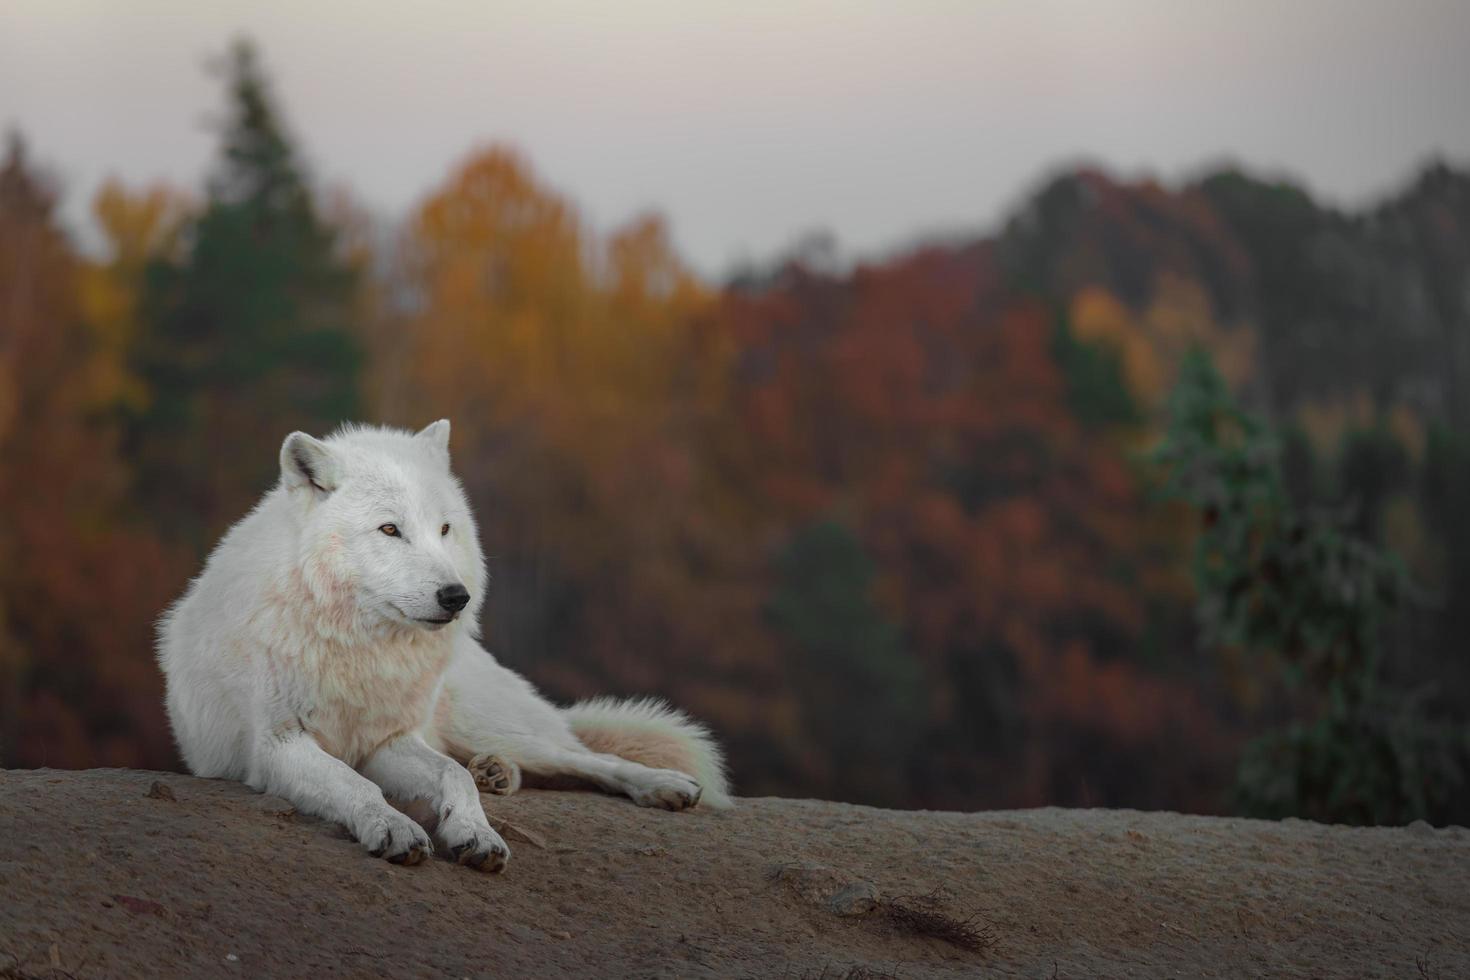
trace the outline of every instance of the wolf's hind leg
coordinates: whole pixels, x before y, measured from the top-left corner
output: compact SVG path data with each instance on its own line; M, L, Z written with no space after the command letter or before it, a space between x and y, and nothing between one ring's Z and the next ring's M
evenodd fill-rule
M502 838L490 826L480 802L474 781L466 770L447 756L435 751L418 734L405 734L392 739L377 750L362 767L362 773L393 797L404 800L426 799L440 818L435 834L458 862L490 872L498 872L506 866L510 851Z
M695 806L703 792L698 781L672 768L652 768L609 753L590 750L573 731L565 712L543 699L524 678L502 666L469 639L451 663L435 714L430 736L450 755L472 767L481 760L491 792L513 792L518 785L517 777L560 780L561 776L630 797L641 805L680 810ZM499 759L501 776L491 775L490 758Z
M472 757L466 766L480 792L497 795L509 795L516 792L521 786L522 779L520 767L500 755L485 753Z
M629 796L638 805L677 811L694 807L700 799L701 789L697 782L683 773L669 769L655 769L617 756L585 750L548 746L524 746L518 760L527 776L548 777L570 777L588 782L608 792Z

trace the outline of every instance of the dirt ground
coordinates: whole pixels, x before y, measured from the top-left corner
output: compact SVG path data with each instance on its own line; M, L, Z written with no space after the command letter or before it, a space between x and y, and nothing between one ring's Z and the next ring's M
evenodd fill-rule
M286 802L228 783L146 771L0 771L0 977L352 977L1035 977L1470 977L1470 830L1358 829L1121 811L1053 809L972 814L890 811L806 800L744 799L734 811L669 814L589 793L527 791L510 798L484 797L491 817L511 824L513 857L505 874L485 875L439 859L407 869L369 857L336 826L295 815Z

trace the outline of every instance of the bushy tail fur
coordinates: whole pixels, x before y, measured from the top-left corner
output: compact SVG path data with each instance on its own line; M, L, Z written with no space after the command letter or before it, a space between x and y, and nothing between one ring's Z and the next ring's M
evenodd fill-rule
M563 709L566 719L577 738L592 751L615 755L650 767L672 769L689 775L701 785L701 804L714 808L728 808L732 805L722 752L706 728L660 699L651 698L624 700L608 697L597 697Z

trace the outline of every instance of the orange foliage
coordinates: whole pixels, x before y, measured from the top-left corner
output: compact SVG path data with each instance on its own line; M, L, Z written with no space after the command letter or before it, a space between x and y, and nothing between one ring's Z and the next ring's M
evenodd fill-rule
M31 170L19 145L14 143L0 174L0 307L6 311L0 342L0 513L0 671L6 702L0 709L0 765L162 765L174 757L160 709L161 685L151 657L151 622L167 599L177 565L154 537L121 521L129 474L118 458L115 430L99 417L99 410L133 390L124 370L126 302L101 303L102 271L79 261L54 223L54 201L44 180ZM110 316L94 322L84 316L78 299Z
M660 218L646 216L603 236L511 150L493 147L469 158L420 207L383 255L367 218L341 193L328 208L348 262L366 276L356 307L358 336L369 355L362 386L378 421L411 425L452 417L454 459L475 503L493 577L486 631L497 654L563 698L606 692L664 694L711 724L728 742L745 792L861 793L864 760L843 743L842 677L827 688L770 618L778 555L812 522L832 521L851 533L872 565L873 622L893 625L892 663L831 666L885 683L915 676L920 724L894 752L917 767L870 791L875 802L964 807L1100 801L1210 808L1222 737L1183 667L1143 665L1134 653L1155 627L1150 598L1179 599L1178 527L1152 525L1118 441L1090 433L1074 415L1053 348L1052 312L1008 286L992 245L924 249L836 277L789 264L758 285L712 293L682 263ZM0 506L17 519L0 529L0 627L10 692L2 751L25 764L159 764L171 758L150 651L149 623L182 582L189 564L127 513L131 477L103 408L146 404L151 394L128 372L147 261L176 252L184 199L163 190L134 195L110 184L95 204L110 250L95 264L74 256L35 189L0 200L0 295L15 311L0 350ZM1079 338L1117 344L1131 385L1152 398L1192 315L1187 290L1164 293L1140 315L1093 287L1071 303ZM1181 739L1195 748L1191 765L1150 765ZM68 528L67 547L55 549L53 528Z
M767 290L727 298L722 318L737 347L737 430L726 441L743 447L726 478L763 494L759 511L790 528L830 512L859 532L880 570L876 593L904 629L908 655L922 662L927 679L929 727L954 738L930 764L923 804L972 805L981 779L987 803L1022 804L1073 798L1048 780L1070 753L1092 752L1099 739L1119 753L1161 749L1184 729L1197 739L1202 757L1219 756L1220 738L1186 686L1150 675L1133 664L1102 660L1138 643L1147 622L1138 580L1162 560L1140 552L1143 510L1133 479L1114 448L1085 437L1067 406L1065 385L1050 350L1050 320L1038 306L1005 294L984 248L960 252L928 250L836 280L788 267ZM1010 736L1022 744L1039 737L1037 764L993 770L996 747L959 738L996 699L1013 700L1021 716ZM1162 793L1161 783L1184 777L1137 773L1136 785L1093 788L1106 795ZM955 689L951 677L999 679L1014 677L1006 690ZM1117 637L1106 652L1091 647L1098 635ZM1058 731L1077 733L1063 746L1054 742ZM1198 781L1183 791L1207 801ZM821 732L807 730L802 740L821 742Z

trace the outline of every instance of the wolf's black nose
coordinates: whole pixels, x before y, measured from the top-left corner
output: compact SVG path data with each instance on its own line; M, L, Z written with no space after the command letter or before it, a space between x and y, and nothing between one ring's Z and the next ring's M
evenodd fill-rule
M469 593L463 585L455 584L439 588L437 592L437 599L440 606L445 610L452 613L462 610L469 602Z

